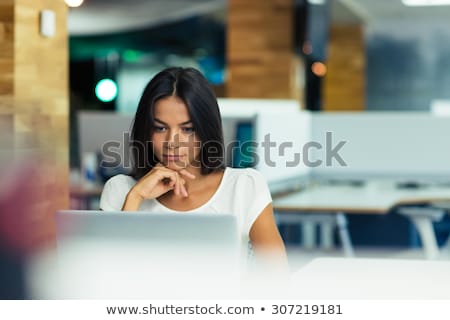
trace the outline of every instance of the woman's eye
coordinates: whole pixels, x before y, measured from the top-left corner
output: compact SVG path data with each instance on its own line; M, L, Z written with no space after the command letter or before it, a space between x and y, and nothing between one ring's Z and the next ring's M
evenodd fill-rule
M165 129L165 127L158 126L154 126L154 131L157 132L163 132Z
M182 128L183 132L188 133L192 133L194 132L194 128L192 127L184 127L186 128Z

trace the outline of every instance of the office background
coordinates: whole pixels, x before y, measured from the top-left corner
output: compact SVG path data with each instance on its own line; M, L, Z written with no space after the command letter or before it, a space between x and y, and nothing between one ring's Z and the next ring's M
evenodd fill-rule
M331 112L414 111L429 112L434 102L449 100L449 29L446 21L450 7L407 7L401 1L341 0L280 0L254 1L226 0L152 1L118 1L87 0L78 8L69 8L61 1L40 0L31 2L12 0L0 6L0 29L1 57L0 94L2 142L2 163L9 164L17 157L36 152L44 159L62 170L63 174L50 173L46 186L58 183L65 185L58 198L50 201L53 209L69 207L70 178L83 171L82 164L83 155L80 149L78 116L81 111L101 111L120 114L132 114L141 91L147 80L159 70L169 65L195 66L204 73L220 98L289 99L297 101L300 109L321 113ZM416 232L407 219L394 213L381 216L353 215L349 216L349 226L355 245L360 246L412 248L419 245ZM101 79L115 80L119 92L112 100L97 97L95 89ZM301 230L296 226L280 226L288 245L300 245ZM54 11L54 35L42 35L42 10ZM450 230L450 224L447 217L434 225L439 244L444 242Z
M178 11L183 12L177 20L173 18L174 10L165 10L164 4L156 2L151 5L151 11L161 13L156 22L145 21L140 29L133 28L117 31L118 27L111 24L108 31L75 23L88 13L89 3L85 8L73 9L72 33L70 37L71 77L72 109L113 110L130 115L134 112L140 92L149 78L162 68L169 65L193 66L201 69L214 87L219 97L246 97L259 98L267 95L280 96L276 86L271 90L266 88L264 93L250 89L233 89L241 84L234 85L229 73L238 54L245 54L239 44L249 46L252 40L262 38L265 26L257 25L257 15L244 17L257 6L261 16L269 12L279 19L282 15L290 18L291 29L278 32L288 44L274 45L269 33L266 47L255 45L258 50L279 50L290 45L290 55L281 55L276 60L292 60L290 73L294 73L295 81L285 74L288 83L284 88L294 85L294 89L282 93L284 98L297 98L304 109L329 111L429 111L433 100L448 100L448 72L446 36L447 27L445 9L430 8L410 9L399 2L343 1L333 0L320 3L304 1L280 1L265 8L261 5L241 2L207 1L183 4ZM420 244L414 229L404 217L392 214L383 216L351 215L349 224L355 245L384 246L416 246ZM118 98L108 103L99 102L92 89L99 80L107 77L115 79L119 88ZM286 242L298 243L302 232L294 226L281 226ZM71 130L71 162L73 167L80 167L76 130ZM449 226L446 220L435 225L440 243L444 241ZM323 62L328 68L328 74L315 73L310 68L314 62ZM253 73L264 74L264 68L253 66ZM242 25L247 29L242 38L237 35ZM251 77L252 69L241 71ZM265 68L273 70L268 61ZM249 26L255 28L252 35ZM234 47L237 53L229 53ZM71 125L76 126L74 117ZM258 81L260 87L266 85Z

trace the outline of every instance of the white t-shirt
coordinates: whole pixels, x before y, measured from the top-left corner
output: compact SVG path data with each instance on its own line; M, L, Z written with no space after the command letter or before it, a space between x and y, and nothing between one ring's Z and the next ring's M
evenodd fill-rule
M199 207L185 212L192 213L211 213L232 214L237 216L238 225L242 238L243 243L249 242L249 233L252 226L255 221L264 208L272 201L271 195L265 177L259 172L251 168L241 169L226 167L223 177L218 188L211 198L205 203ZM126 197L131 188L135 185L136 181L132 177L122 174L113 177L106 182L101 196L100 205L100 209L107 211L121 211ZM178 212L163 205L156 199L149 199L143 201L139 209L141 211L162 213L166 212L169 213Z

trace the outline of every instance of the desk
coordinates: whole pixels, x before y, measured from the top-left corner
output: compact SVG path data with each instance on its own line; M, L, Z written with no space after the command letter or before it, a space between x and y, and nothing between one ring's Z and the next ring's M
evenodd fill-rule
M335 258L318 258L298 270L293 276L292 280L293 286L292 291L297 298L320 299L450 299L450 261L434 261L387 259Z
M91 202L95 199L99 199L103 190L103 186L98 185L86 184L74 184L70 186L70 192L69 190L71 204L70 205L71 209L82 210L86 210L99 209L97 208L92 208Z
M312 228L308 221L315 220L314 215L318 215L323 220L322 225L326 231L332 220L339 229L339 234L346 256L353 256L353 249L347 227L347 222L345 214L357 213L370 214L386 214L395 207L400 207L399 212L409 218L418 230L423 246L426 257L430 259L437 258L439 251L431 222L441 220L446 210L435 208L401 207L401 206L445 201L450 199L450 187L429 186L411 189L398 188L394 182L385 180L381 181L370 181L361 186L341 185L321 185L313 187L279 198L275 198L273 204L278 216L286 213L285 218L281 216L279 221L302 222L306 223L304 229L308 246L311 242ZM326 236L327 232L322 232L322 238L328 246L331 240ZM307 218L298 215L294 217L293 213L310 214Z

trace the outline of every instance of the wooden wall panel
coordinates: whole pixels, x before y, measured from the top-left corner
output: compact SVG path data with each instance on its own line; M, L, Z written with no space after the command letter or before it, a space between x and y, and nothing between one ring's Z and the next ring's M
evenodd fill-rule
M356 111L365 110L366 100L366 76L365 47L363 25L352 24L350 25L331 25L330 32L329 51L327 63L327 74L324 80L324 98L323 111Z
M228 0L227 32L227 61L228 75L226 92L228 97L269 98L298 98L301 90L295 84L296 76L292 71L296 68L298 62L293 52L293 29L294 7L293 0Z
M13 34L14 12L12 4L7 5L0 2L0 71L0 95L7 95L12 97L13 91Z
M68 42L67 21L68 9L64 1L46 0L0 0L0 132L9 134L8 138L0 139L2 156L2 164L21 159L43 168L43 174L40 181L42 193L40 199L46 203L46 211L50 222L55 210L69 208L69 150L68 127L69 105L68 62ZM46 38L39 33L40 11L45 9L52 10L56 13L56 33L54 37ZM51 169L44 169L45 164Z

